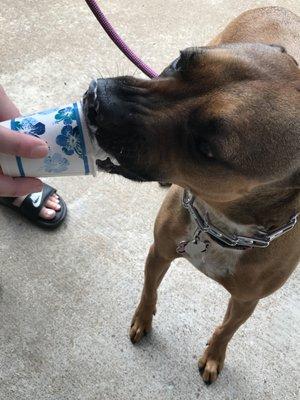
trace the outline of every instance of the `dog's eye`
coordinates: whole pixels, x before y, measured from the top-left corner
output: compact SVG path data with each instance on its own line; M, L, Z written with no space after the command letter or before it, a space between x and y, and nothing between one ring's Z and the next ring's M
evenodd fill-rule
M175 71L179 71L181 67L180 62L180 57L177 58L173 61L171 65L171 69L173 69Z
M271 44L268 46L275 48L280 52L283 53L287 53L287 52L284 46L277 44Z
M206 158L213 159L214 157L210 144L206 141L205 140L201 140L201 141L197 146L199 150Z

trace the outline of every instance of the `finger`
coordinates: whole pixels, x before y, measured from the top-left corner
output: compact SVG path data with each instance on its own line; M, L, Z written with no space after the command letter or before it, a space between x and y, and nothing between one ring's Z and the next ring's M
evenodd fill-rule
M46 156L48 152L48 147L46 143L40 139L33 136L15 132L8 129L0 125L0 153L10 154L22 157L33 158L42 158Z
M2 86L0 84L0 121L3 121L15 118L19 116L20 116L20 112L18 109L10 99L5 92Z
M1 175L0 178L0 196L5 197L17 197L27 195L31 193L40 192L43 187L43 183L39 179L33 178L14 178Z

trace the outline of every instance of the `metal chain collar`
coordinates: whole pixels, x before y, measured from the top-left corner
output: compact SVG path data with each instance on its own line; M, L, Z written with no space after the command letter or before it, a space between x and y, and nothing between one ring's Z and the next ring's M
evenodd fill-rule
M200 234L203 232L208 234L226 246L229 246L233 248L256 248L254 247L265 248L275 239L281 236L290 230L293 229L297 222L298 214L294 214L290 219L288 223L277 229L267 232L258 231L258 237L248 237L240 235L231 235L227 234L218 228L212 225L209 219L208 212L205 217L202 217L194 205L195 197L192 193L185 189L182 201L183 205L189 212L192 217L195 221L197 226L197 229L191 241L196 244L198 242ZM181 242L176 250L181 254L185 252L185 247L189 242Z

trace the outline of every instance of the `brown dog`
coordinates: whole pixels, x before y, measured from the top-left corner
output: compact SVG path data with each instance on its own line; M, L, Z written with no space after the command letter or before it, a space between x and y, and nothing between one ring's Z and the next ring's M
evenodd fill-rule
M84 106L92 133L101 148L114 158L114 163L108 158L98 162L99 168L139 181L164 181L173 182L155 222L154 241L146 261L144 290L132 321L129 338L136 344L150 328L156 309L158 287L173 260L178 257L186 257L200 270L224 286L232 295L222 324L215 330L199 363L199 369L206 384L215 381L223 366L227 345L236 331L252 314L259 300L281 287L295 268L300 256L300 226L295 224L299 207L300 179L300 76L298 65L300 44L300 20L296 15L282 8L269 7L246 12L233 21L209 46L187 49L156 79L150 81L127 77L100 80L92 83L85 97Z

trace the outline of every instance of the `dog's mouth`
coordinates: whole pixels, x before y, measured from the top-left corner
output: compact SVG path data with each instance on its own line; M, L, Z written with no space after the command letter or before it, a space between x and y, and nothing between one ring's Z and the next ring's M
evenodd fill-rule
M101 147L98 142L97 137L101 136L99 124L97 118L99 114L99 110L100 106L97 94L97 82L93 79L88 90L83 97L83 111L85 116L86 122L93 148L94 152L94 156L96 160L96 164L99 170L109 173L114 174L122 174L126 172L114 155L109 153Z
M122 166L121 164L117 165L112 162L110 156L109 156L104 160L97 159L96 164L99 170L112 174L115 174L120 175L128 179L138 182L148 182L153 180L150 177L146 176L142 176Z
M108 153L104 150L99 147L99 145L95 144L99 149L98 154L96 154L96 165L99 170L107 173L120 175L128 179L135 181L142 182L150 181L153 180L149 177L132 171L121 164L113 155Z
M97 166L99 170L112 174L118 174L135 181L143 182L155 180L140 166L138 166L137 160L140 156L140 150L137 143L139 138L135 139L129 123L127 125L127 117L130 113L117 97L106 88L105 84L105 80L93 80L83 98L83 109L93 148Z

